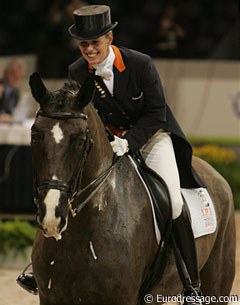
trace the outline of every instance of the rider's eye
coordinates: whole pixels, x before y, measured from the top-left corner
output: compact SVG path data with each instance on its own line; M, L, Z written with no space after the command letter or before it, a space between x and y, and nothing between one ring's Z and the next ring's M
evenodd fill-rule
M84 48L88 47L89 43L88 43L84 41L82 42L80 42L79 45Z

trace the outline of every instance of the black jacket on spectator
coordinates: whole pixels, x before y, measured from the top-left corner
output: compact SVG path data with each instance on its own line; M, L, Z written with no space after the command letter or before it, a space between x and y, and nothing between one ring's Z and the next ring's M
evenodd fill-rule
M0 113L4 113L12 115L15 108L19 100L19 91L16 89L11 87L3 82L2 82L4 89L2 96L0 98Z

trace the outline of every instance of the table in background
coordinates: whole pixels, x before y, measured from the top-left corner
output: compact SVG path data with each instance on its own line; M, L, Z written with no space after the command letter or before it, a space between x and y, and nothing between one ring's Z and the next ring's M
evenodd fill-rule
M32 174L32 162L30 142L30 131L33 120L25 122L25 124L0 124L0 213L35 213L35 207L33 199L33 192L32 183L33 179Z

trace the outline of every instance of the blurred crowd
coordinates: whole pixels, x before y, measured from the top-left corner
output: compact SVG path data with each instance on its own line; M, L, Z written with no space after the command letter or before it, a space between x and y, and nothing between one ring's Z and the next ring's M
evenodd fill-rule
M3 69L2 78L0 78L0 123L22 123L35 116L36 107L34 107L35 104L33 99L29 90L24 90L23 86L25 79L25 70L23 64L15 58L13 58L7 62Z
M13 61L8 64L4 70L3 77L0 81L0 122L10 122L12 118L14 110L16 107L18 103L20 95L20 91L19 93L21 83L23 78L23 69L20 63L16 61Z
M73 10L83 5L94 4L106 4L111 6L113 21L118 21L119 25L114 31L115 43L147 53L152 57L171 58L197 59L208 58L239 59L239 33L236 21L238 17L238 0L218 1L200 0L202 1L188 0L183 1L177 0L160 1L156 0L127 1L117 0L112 1L72 0L25 0L16 5L15 0L1 0L0 5L0 55L27 54L36 54L38 69L44 77L55 78L67 77L67 66L79 56L79 51L75 41L71 39L67 29L73 22Z

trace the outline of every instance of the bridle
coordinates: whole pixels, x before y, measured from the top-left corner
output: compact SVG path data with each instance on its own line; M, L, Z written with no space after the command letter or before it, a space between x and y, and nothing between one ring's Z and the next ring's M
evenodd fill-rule
M80 189L82 179L82 175L85 163L88 155L90 151L93 144L93 141L90 135L89 129L86 129L85 133L78 136L84 141L84 145L80 159L81 160L78 171L76 176L72 178L69 184L58 179L44 180L41 184L37 184L36 175L34 171L34 199L37 204L39 197L39 192L43 190L54 189L64 192L68 195L68 204L71 212L74 217L97 192L103 184L107 179L118 162L119 158L114 160L111 166L108 168L101 174L94 179L86 186L82 189ZM37 114L37 116L42 116L55 119L63 120L79 118L84 120L88 120L88 116L82 112L46 112L40 109ZM72 205L76 198L82 196L91 189L93 189L86 197L83 201L80 202L76 208L73 208Z

